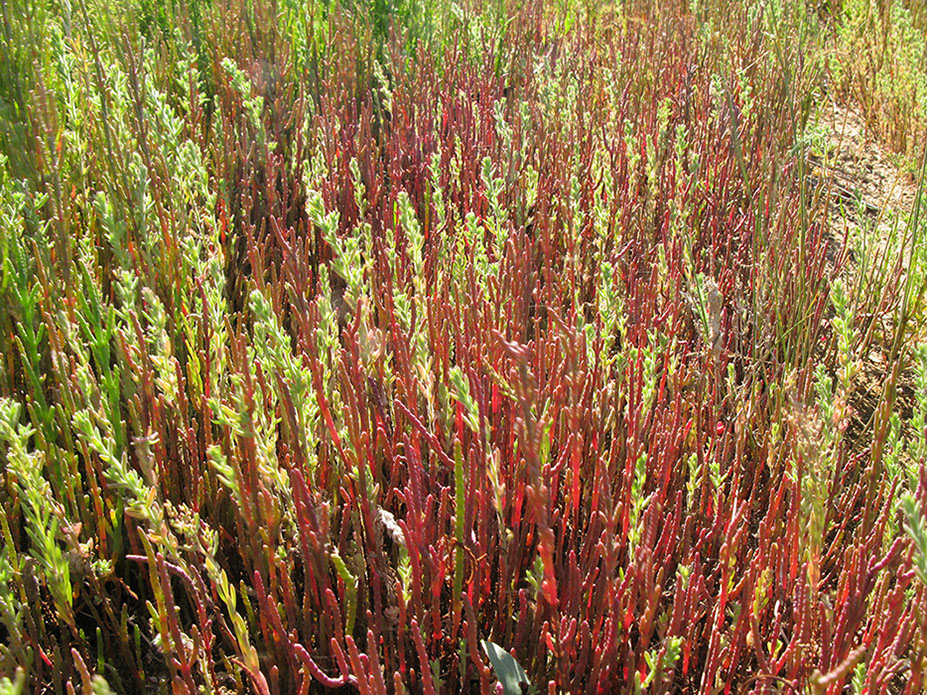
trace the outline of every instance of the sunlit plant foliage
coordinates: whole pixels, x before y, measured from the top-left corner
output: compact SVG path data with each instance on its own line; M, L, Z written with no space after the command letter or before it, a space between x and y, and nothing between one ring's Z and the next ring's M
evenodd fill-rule
M805 131L824 76L819 19L797 3L393 2L23 0L0 5L0 692L509 693L527 682L535 692L922 692L927 661L927 353L915 343L924 274L851 256L826 196L808 195ZM913 214L895 252L919 263L923 215ZM885 356L885 383L865 384L861 366L874 349Z

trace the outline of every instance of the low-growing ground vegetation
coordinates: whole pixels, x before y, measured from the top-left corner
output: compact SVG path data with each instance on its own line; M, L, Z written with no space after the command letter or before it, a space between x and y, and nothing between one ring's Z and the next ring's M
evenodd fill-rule
M923 693L927 664L927 350L925 346L925 11L913 1L587 2L324 0L13 0L0 7L0 693L522 693Z

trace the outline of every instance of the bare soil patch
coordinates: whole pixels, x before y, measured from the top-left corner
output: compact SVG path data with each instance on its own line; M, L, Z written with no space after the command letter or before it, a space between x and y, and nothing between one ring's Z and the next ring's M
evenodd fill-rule
M898 167L892 154L868 133L861 115L851 109L830 101L819 121L826 129L826 141L828 156L818 162L824 173L834 179L835 195L844 200L853 200L859 195L869 212L891 210L898 212L906 212L912 210L916 194L916 181L914 175Z
M889 248L893 225L898 224L901 231L915 203L917 189L915 175L897 166L897 158L868 131L860 114L852 109L831 101L825 108L818 122L824 131L824 154L810 157L821 188L830 191L828 214L829 235L838 250L833 257L838 259L844 243L862 234L871 234L876 258L886 256L887 265L898 262L897 251ZM887 372L887 341L879 338L877 330L876 339L867 343L850 405L856 413L847 433L851 448L857 450L871 445L876 408L881 401L885 384L890 376ZM909 369L897 383L895 409L905 421L911 416L914 403L913 376ZM851 282L858 281L859 265L849 249L839 275ZM890 331L891 315L887 312L876 323Z

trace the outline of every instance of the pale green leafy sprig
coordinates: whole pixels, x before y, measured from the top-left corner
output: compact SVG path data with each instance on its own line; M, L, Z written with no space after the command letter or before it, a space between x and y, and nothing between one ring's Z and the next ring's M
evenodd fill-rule
M139 75L140 86L144 91L144 116L150 124L147 134L161 150L162 154L168 155L170 162L175 162L179 152L179 148L186 140L183 136L185 126L183 117L175 111L169 101L168 94L151 85L144 72ZM149 70L157 68L157 56L152 48L147 48L145 52L145 63Z
M505 186L504 180L496 175L496 170L491 158L487 156L482 160L481 177L487 199L489 203L491 216L487 221L494 244L494 253L497 260L501 259L508 236L508 212L502 202Z
M863 693L867 692L865 685L865 679L867 671L867 664L863 661L854 668L851 684L853 695L863 695Z
M178 395L178 388L176 367L177 361L172 352L172 344L168 334L167 317L159 297L148 287L143 287L141 291L145 309L143 313L147 323L145 332L149 350L149 355L157 374L156 383L161 390L168 404L176 403Z
M320 228L322 237L330 246L333 252L331 266L335 273L347 282L348 288L345 298L352 311L356 308L358 301L364 292L364 273L366 265L362 257L360 239L355 234L341 238L338 233L339 217L337 210L326 213L321 195L316 191L310 191L307 197L307 211L312 222Z
M518 150L513 150L512 147L514 137L511 126L505 116L505 102L502 100L498 100L493 103L494 115L494 120L496 131L503 144L503 151L517 153Z
M330 556L333 567L345 586L345 630L352 631L356 619L358 579L349 569L337 550L333 548ZM403 583L404 591L406 586L406 581L411 581L411 576L406 576L404 567L401 563L399 569L400 578Z
M110 198L104 192L98 192L94 199L94 207L105 237L120 267L128 272L132 270L132 261L127 251L128 245L128 234L126 220L116 210Z
M836 432L833 424L835 411L834 400L834 389L833 380L828 374L826 368L822 361L815 369L815 380L814 387L818 409L822 417L823 431L827 443L832 444L836 438Z
M266 374L278 374L286 385L292 402L299 430L296 435L310 464L314 462L315 442L313 434L319 415L318 403L311 396L311 369L302 359L294 355L289 335L282 328L270 302L259 290L253 290L250 297L250 307L254 320L254 350ZM277 485L289 495L289 481L277 465L272 466ZM276 460L275 454L269 450L267 464L269 465Z
M357 159L352 157L349 163L349 168L352 178L353 192L355 203L362 218L366 215L367 209L367 197L366 188L364 184Z
M219 481L230 493L237 506L241 508L244 504L238 479L234 467L229 464L219 445L211 445L207 451L207 457L209 464L216 474ZM217 422L221 420L221 416L216 418ZM223 412L223 416L229 414Z
M916 347L914 351L913 365L915 374L915 396L916 404L911 422L912 428L916 435L910 446L910 452L914 461L923 461L927 455L927 417L927 343ZM915 485L912 489L916 489Z
M396 228L395 225L385 225L383 232L384 248L392 273L393 282L400 285L398 275L399 265L398 261L399 255L399 250L397 246Z
M906 466L904 459L905 442L902 436L902 423L898 413L893 413L889 421L889 425L883 451L883 466L892 479L901 481L909 491L917 490L917 472L914 466ZM892 500L892 513L888 518L893 530L897 527L895 525L896 511L901 504L900 495L895 495Z
M721 346L721 314L723 300L717 283L712 277L699 273L690 280L691 291L686 295L686 299L698 321L697 325L700 330L703 340L713 354L717 356L720 352ZM691 262L691 256L687 260L687 267Z
M135 231L141 245L153 258L157 258L159 250L161 235L157 233L149 233L148 225L154 213L154 199L150 192L149 172L139 152L133 152L128 165L130 183L135 185L131 192L134 199L129 207L135 217Z
M20 424L22 405L4 397L0 402L0 441L7 443L6 476L13 475L13 481L19 490L23 501L21 508L26 520L26 530L31 541L30 555L37 561L42 576L52 596L56 609L63 620L73 627L72 590L68 561L58 542L59 520L63 518L64 514L44 474L44 453L28 451L28 441L36 433L32 427ZM6 516L7 510L0 506L0 514Z
M298 440L310 465L314 462L314 449L309 438L306 422L315 419L316 407L306 396L308 385L307 370L293 357L289 337L278 324L270 303L259 290L253 290L250 296L249 307L254 319L254 340L249 348L249 358L260 366L267 378L264 382L253 380L251 386L253 393L251 399L247 397L244 374L236 373L230 375L224 398L213 396L208 400L214 422L228 429L235 439L250 439L253 443L257 468L267 488L275 493L272 500L291 525L296 523L292 513L292 495L288 475L279 462L277 447L281 421L278 396L273 375L279 375L289 390L297 420L295 436ZM209 461L222 483L230 490L234 498L241 502L237 477L219 450L209 450Z
M78 65L73 51L69 48L65 35L57 30L50 39L50 44L54 46L52 54L55 61L54 65L58 96L65 114L62 138L67 144L70 164L74 169L71 174L76 177L83 177L87 166L89 145L86 135L87 114L83 105L87 97L82 82L74 77L78 74Z
M697 452L691 452L685 460L687 472L686 481L687 500L690 505L694 504L696 493L700 486L702 481L702 473L705 467L699 465L698 456Z
M225 257L220 251L208 260L206 264L206 273L202 283L206 300L206 318L209 328L209 375L212 384L221 387L224 383L224 376L229 372L226 368L228 337L226 327L227 302L225 295L226 280L223 263Z
M709 480L715 499L715 504L719 506L724 485L731 471L721 473L721 462L717 456L710 456L707 462Z
M46 328L41 318L41 288L35 277L35 251L42 253L48 247L47 236L48 222L42 223L37 220L36 211L48 201L48 195L30 195L26 182L12 182L4 168L0 172L0 252L2 256L0 287L0 306L5 302L15 309L14 333L11 340L21 357L21 364L32 390L33 404L30 415L35 414L41 424L40 434L52 438L53 414L44 397L46 377L41 361Z
M429 186L428 188L431 202L434 209L434 221L433 228L439 230L443 228L446 222L446 210L443 192L440 182L441 173L440 168L441 156L439 148L433 153L429 162Z
M927 528L925 524L924 515L916 498L911 493L905 493L902 497L902 504L906 518L905 529L910 538L914 541L915 550L913 558L917 575L921 581L927 584Z
M316 298L319 315L319 320L315 333L316 348L321 368L322 387L332 412L339 412L341 405L341 395L335 384L336 380L336 356L340 346L340 334L337 315L331 301L332 292L328 267L322 264L319 269L318 283L318 290Z
M837 354L839 367L838 374L838 384L846 395L851 389L853 380L861 368L861 362L854 353L854 347L858 341L854 325L854 313L851 307L842 281L838 279L831 286L831 300L836 314L833 320L833 327L837 337Z
M250 419L243 401L243 386L244 376L238 372L229 374L229 391L232 404L228 403L216 396L212 396L209 400L210 411L213 419L216 424L228 429L231 435L238 438L254 436L250 426ZM241 408L233 407L241 404Z
M674 142L674 161L676 184L677 188L684 189L689 185L688 181L698 181L697 175L689 172L698 172L698 156L696 152L689 152L686 127L681 124L676 126ZM670 238L688 240L687 232L691 227L692 206L684 203L674 197L668 203L670 234Z
M648 457L646 451L641 451L636 460L631 492L632 506L629 514L628 535L628 543L630 562L633 563L636 554L637 546L642 537L643 531L641 520L641 514L650 502L650 496L644 497L643 493L647 478L647 467Z
M124 444L124 425L119 411L120 391L120 372L111 366L113 343L117 328L118 315L112 304L105 299L100 289L101 285L98 275L98 263L95 251L88 237L82 237L79 242L81 292L78 297L78 310L75 314L80 330L81 347L73 350L78 354L81 367L86 367L89 376L90 368L87 358L92 357L102 400L102 406L108 414L117 443L117 449Z
M108 430L109 425L108 421L99 417L89 410L84 409L75 413L72 418L72 424L80 440L93 452L98 456L104 465L103 473L112 490L121 494L126 504L127 510L131 516L146 521L152 530L160 531L163 525L163 512L157 501L157 474L155 470L148 471L150 478L150 486L145 483L140 475L129 464L125 453L120 454L116 451L112 437Z
M318 279L319 291L316 296L320 316L316 336L316 344L319 354L324 366L330 368L332 367L328 358L332 350L339 346L339 340L337 316L331 302L331 286L329 272L327 266L320 265Z
M425 325L428 308L428 294L426 286L424 255L425 237L411 201L406 192L402 191L398 196L399 218L406 240L406 250L411 262L413 274L412 284L415 291L414 298L416 309L415 325L411 326L411 313L406 321L407 330L411 330L414 361L418 372L423 375L430 374L431 362Z
M26 671L22 668L18 668L12 680L6 676L0 677L0 695L21 695L25 691L26 681Z
M22 603L13 590L13 584L20 571L18 566L19 560L14 547L7 536L8 528L4 528L4 543L0 548L0 622L6 628L8 637L8 644L0 646L0 657L5 658L11 649L19 653L23 649L22 612ZM6 527L6 518L2 516L6 512L0 512L0 516Z
M312 133L310 145L310 153L304 164L303 184L308 197L314 191L318 191L318 186L331 175L324 152L330 134L321 128L313 128L311 116L311 111L307 110L306 119L304 126L306 132Z
M248 624L239 611L238 595L234 586L230 581L225 571L216 560L213 552L203 552L203 558L206 572L220 599L225 606L232 624L234 635L237 642L237 648L246 666L254 672L260 669L258 652L250 642Z
M458 365L451 368L449 375L453 389L453 398L459 402L464 408L464 420L470 430L476 434L480 433L480 420L478 407L470 392L469 382Z
M91 686L93 695L114 695L113 691L108 682L102 675L96 673L91 676Z
M648 650L644 656L647 667L647 675L642 681L639 672L635 673L634 693L646 692L654 682L659 683L674 670L682 651L684 640L681 636L666 637L663 648Z
M601 180L594 190L592 217L592 223L595 234L595 259L599 265L606 260L605 253L611 242L610 224L612 216L607 197L613 194L615 188L613 173L610 164L608 151L602 147L598 147L594 150L591 170L598 172Z
M418 293L424 289L424 258L423 253L425 238L411 201L406 191L401 191L397 197L397 202L399 221L406 238L406 250L414 272L413 283Z
M267 137L262 118L264 107L264 98L259 95L253 95L253 85L247 74L230 58L226 57L222 61L222 67L231 80L232 87L241 96L244 109L251 125L254 130L257 143L262 150L266 144L269 150L274 148L275 143L267 142Z
M737 69L737 78L740 85L740 109L743 123L748 123L752 121L753 110L756 103L753 86L751 82L749 73L743 68Z
M175 198L180 212L191 224L192 229L198 229L201 235L207 238L218 236L218 226L211 212L216 209L217 193L210 187L208 170L201 149L189 140L184 140L177 148L170 164Z
M822 546L826 513L826 504L834 477L837 459L835 442L839 440L839 430L834 429L828 435L828 425L822 422L820 416L821 411L820 404L817 409L794 402L790 415L794 436L796 456L794 470L797 475L799 468L798 460L802 462L803 472L800 481L801 492L800 510L807 532L801 538L808 560L817 563ZM826 379L815 386L818 400L826 399L829 387Z
M412 300L408 293L404 291L395 291L393 298L393 306L399 325L404 331L409 332L412 330Z
M483 228L474 212L468 212L465 219L464 232L461 237L472 248L474 267L480 288L485 288L488 277L498 273L498 262L490 262L483 239ZM463 251L464 257L467 252Z
M648 138L646 142L646 172L648 187L651 198L656 198L659 194L661 168L668 139L670 133L669 124L671 112L671 103L670 99L665 99L657 109L658 138Z
M242 385L244 381L236 381L232 397L233 407L243 414L246 427L247 436L253 439L258 458L258 467L273 479L279 472L275 453L276 451L280 424L283 420L276 376L282 376L285 387L290 388L275 362L275 357L265 344L261 344L259 335L268 340L266 332L258 325L263 321L254 314L255 321L255 340L248 348L248 353L251 364L259 366L266 379L251 382L253 405L251 404ZM295 435L299 438L303 427L297 423L298 431Z
M567 217L570 222L569 233L573 238L578 240L580 231L584 226L586 214L582 203L583 193L583 187L582 182L588 172L582 170L578 158L574 165L574 171L571 175L570 180L570 202ZM573 263L578 265L579 261L578 253L574 253L570 259Z
M648 335L648 342L642 352L643 376L643 384L641 400L643 413L648 412L653 405L656 394L658 383L657 365L658 361L658 356L665 348L666 337L652 331Z
M689 154L688 132L686 126L680 123L675 128L674 148L675 158L674 163L676 170L677 181L681 183L685 181L688 176L688 171L686 167L686 159ZM692 152L692 156L697 158L697 153Z
M373 74L376 82L377 88L376 92L381 102L382 107L389 113L392 109L392 105L393 95L389 85L390 81L383 66L379 60L373 60Z
M94 79L91 83L91 87L87 95L87 101L90 105L89 112L101 116L107 114L111 132L125 135L133 131L129 126L129 115L133 109L128 84L128 76L118 60L104 60L102 67L104 79L102 89L106 91L105 95L101 94L100 86ZM107 105L106 109L102 108L104 99Z
M544 576L544 567L543 560L540 553L536 553L532 566L526 572L526 579L528 583L532 588L532 595L539 596L541 592L541 588Z
M537 201L540 177L538 172L532 165L528 164L522 171L524 191L526 209L530 209Z
M0 153L0 292L5 291L11 283L16 281L18 275L27 275L20 267L28 264L29 260L21 246L20 238L23 232L23 216L26 205L26 197L22 186L12 181L8 168L9 158Z
M136 273L120 267L115 273L115 283L114 285L118 306L115 311L125 326L130 327L131 325L132 315L136 310L138 295L139 279Z
M600 267L598 281L596 288L598 312L602 323L602 333L603 347L600 354L600 358L607 367L611 366L618 357L612 354L616 341L625 344L626 320L622 299L616 288L616 276L613 264L609 261L603 261Z
M198 85L199 77L197 64L198 58L192 44L177 43L178 56L175 63L169 90L179 95L178 106L183 118L190 118L192 105L203 107L206 102L206 96L198 91L196 94L197 100L191 100L191 80L195 89Z

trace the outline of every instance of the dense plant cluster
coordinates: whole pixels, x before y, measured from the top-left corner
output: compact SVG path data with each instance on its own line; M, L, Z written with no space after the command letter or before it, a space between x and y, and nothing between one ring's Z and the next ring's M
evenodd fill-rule
M913 162L921 153L927 132L927 72L923 69L927 60L927 4L921 0L880 0L876 2L848 0L835 7L829 19L832 30L831 76L837 90L849 96L858 104L870 125L892 148Z
M927 664L927 438L927 351L917 347L923 283L917 209L893 246L842 236L826 191L807 182L804 134L823 80L809 17L792 4L443 2L397 4L216 0L185 3L24 0L3 5L0 74L0 533L0 691L359 693L520 692L502 672L518 663L534 692L920 693ZM864 383L861 366L877 352L886 370L883 383Z

